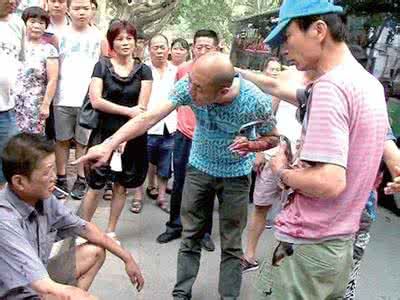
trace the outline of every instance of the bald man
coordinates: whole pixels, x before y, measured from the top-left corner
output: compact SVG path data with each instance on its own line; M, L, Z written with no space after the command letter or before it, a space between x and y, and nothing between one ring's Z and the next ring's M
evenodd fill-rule
M247 209L250 181L249 177L254 159L253 154L241 157L231 152L229 147L235 139L241 126L252 121L261 120L265 121L263 126L250 133L249 139L254 139L257 133L261 140L274 133L276 123L272 111L271 96L264 93L253 84L235 75L234 69L228 57L219 53L210 53L201 57L195 62L191 73L177 83L168 100L161 104L155 109L142 114L127 123L107 141L90 149L88 153L81 161L91 161L98 165L107 163L112 152L121 143L142 134L179 106L189 105L196 115L197 125L193 139L191 152L184 185L181 213L181 219L183 228L182 241L178 254L177 282L173 291L173 299L191 299L192 289L199 269L202 238L206 229L207 214L213 206L216 194L219 200L220 234L222 251L219 282L219 292L222 299L238 299L240 290L242 276L240 261L242 255L241 238L247 219Z

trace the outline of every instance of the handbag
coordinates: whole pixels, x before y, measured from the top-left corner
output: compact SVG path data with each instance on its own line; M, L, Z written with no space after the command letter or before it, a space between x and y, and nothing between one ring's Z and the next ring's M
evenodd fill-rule
M94 129L98 127L99 121L99 116L100 112L93 108L93 107L90 101L89 90L88 91L85 97L81 108L79 120L79 125L87 129ZM100 58L99 62L100 62L102 73L103 75L106 67L105 63L104 58Z
M93 107L90 101L89 92L88 92L85 97L81 108L79 120L79 125L87 129L93 129L97 128L99 121L99 112L95 109Z

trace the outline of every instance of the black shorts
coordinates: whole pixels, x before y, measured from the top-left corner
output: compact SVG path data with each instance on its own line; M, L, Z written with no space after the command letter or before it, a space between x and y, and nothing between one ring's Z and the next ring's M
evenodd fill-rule
M103 166L99 168L91 168L87 165L85 168L85 176L89 187L95 190L103 189L107 181L111 181L117 183L126 188L135 188L140 186L144 183L147 173L148 165L147 142L147 134L145 134L127 142L124 152L121 157L122 165L122 172L116 172L111 170L110 166ZM98 129L95 129L91 134L89 141L89 147L102 143L106 139L114 133Z

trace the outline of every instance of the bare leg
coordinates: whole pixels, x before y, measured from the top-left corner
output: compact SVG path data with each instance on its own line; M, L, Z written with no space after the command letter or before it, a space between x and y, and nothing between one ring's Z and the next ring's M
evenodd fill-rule
M66 175L66 168L69 157L70 141L57 141L55 147L56 161L57 175Z
M76 269L77 287L87 291L90 287L95 277L102 266L105 260L106 255L105 250L97 246L90 244L86 243L76 247Z
M115 232L116 226L121 213L124 207L126 199L126 192L125 194L126 189L118 183L114 183L113 188L113 195L111 204L111 208L108 226L106 232Z
M244 255L245 259L254 264L255 259L255 255L256 249L259 239L265 228L266 222L266 217L269 210L272 206L255 206L249 225L248 232L248 238L246 250Z
M78 159L83 156L86 152L86 147L77 143L76 146L75 158ZM83 163L79 163L81 164L78 164L78 175L82 177L85 177L84 172L84 167Z
M143 201L144 197L144 185L142 185L136 188L134 188L134 200L141 201Z
M81 213L81 217L85 220L90 222L91 221L96 210L98 206L99 199L98 194L99 196L99 191L95 190L89 188L88 192L86 194L81 207L80 209Z
M166 200L166 192L168 181L168 180L169 179L158 176L157 175L158 187L158 201L161 202L165 202Z
M150 163L149 162L148 174L147 172L148 186L151 187L157 187L156 177L156 173L157 167L154 165Z

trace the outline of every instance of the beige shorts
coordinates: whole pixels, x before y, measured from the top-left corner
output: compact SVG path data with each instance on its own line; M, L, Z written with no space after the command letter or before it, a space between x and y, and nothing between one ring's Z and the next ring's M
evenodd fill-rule
M54 106L54 120L56 140L59 141L68 141L73 139L79 144L85 147L88 143L91 130L84 128L79 125L80 108L76 107Z
M277 184L275 176L273 175L268 163L267 163L261 173L261 174L256 177L255 188L253 198L254 204L258 206L272 206L280 201L281 194L281 190Z

